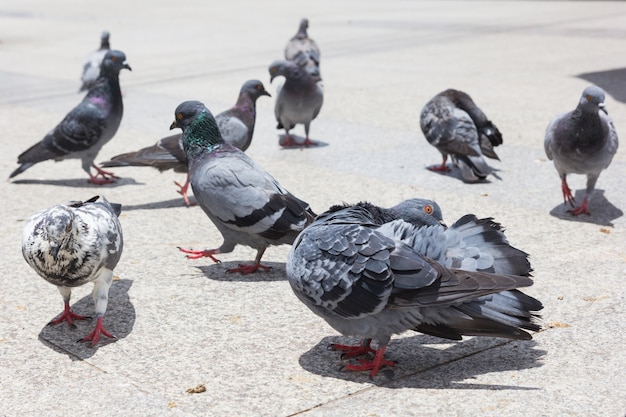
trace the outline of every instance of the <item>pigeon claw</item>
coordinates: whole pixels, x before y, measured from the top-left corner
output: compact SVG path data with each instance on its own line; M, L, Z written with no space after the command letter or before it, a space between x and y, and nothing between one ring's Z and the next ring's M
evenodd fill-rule
M244 275L256 272L257 270L261 269L265 271L269 271L271 268L265 265L263 265L259 263L255 264L239 264L239 266L228 270L229 273L240 273Z
M179 247L178 248L180 251L187 254L187 259L198 259L204 257L208 257L216 263L219 264L222 262L212 255L220 253L217 249L205 250L196 250L186 249Z
M97 166L94 163L92 166L97 171L95 176L89 173L89 177L88 182L96 185L100 185L109 184L115 182L115 179L119 179L119 177L115 176L112 172L106 171ZM100 176L102 179L97 178Z
M589 199L585 198L580 206L572 209L567 212L575 216L582 214L585 214L590 215L590 213L588 209L588 200Z
M446 165L446 161L444 159L444 162L440 165L438 165L427 167L428 170L435 172L449 172L452 170Z
M118 339L110 333L104 329L103 324L103 317L99 317L97 320L96 325L91 333L82 339L79 340L79 342L84 343L91 341L91 348L95 347L99 340L101 335L105 336L111 339Z
M184 184L182 185L176 181L174 181L174 184L180 188L176 191L180 194L181 194L184 201L187 206L191 206L195 204L191 202L190 201L187 195L189 186L189 178L188 176Z
M71 328L77 328L73 321L76 320L86 320L91 318L87 316L78 315L72 312L68 304L66 304L63 312L58 318L54 319L47 324L50 325L56 325L66 320Z
M357 346L337 344L332 344L328 346L329 350L338 351L342 351L341 359L345 359L357 357L366 355L370 353L376 354L376 350L370 347L371 340L364 340L361 344Z
M346 371L370 371L370 378L374 378L376 376L380 369L386 366L391 367L395 366L396 362L384 359L384 355L385 347L381 347L376 352L375 356L373 360L369 360L361 358L357 359L360 364L347 364L343 366L341 370Z

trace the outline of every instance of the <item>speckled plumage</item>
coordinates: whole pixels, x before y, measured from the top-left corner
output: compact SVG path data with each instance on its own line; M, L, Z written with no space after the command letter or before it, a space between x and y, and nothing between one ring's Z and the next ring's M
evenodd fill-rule
M100 150L116 133L121 122L123 114L123 104L119 81L119 72L123 69L131 69L126 60L126 55L122 51L111 50L106 53L102 66L100 76L80 104L67 114L63 120L40 141L18 156L19 167L11 174L10 178L14 177L37 163L48 160L58 161L70 158L76 158L81 159L83 169L90 177L89 181L96 184L110 183L113 175L95 166L93 162ZM91 174L92 166L98 172L95 176ZM97 175L101 175L104 179L98 179Z
M562 183L562 191L565 202L569 202L574 207L574 199L566 180L567 174L581 174L587 176L587 184L582 204L569 212L575 215L584 213L589 215L588 206L588 201L594 189L601 172L608 167L617 151L619 143L617 133L612 121L604 109L604 92L600 87L590 86L584 90L577 106L573 111L560 114L553 118L547 127L544 142L545 152L549 159L553 161Z
M93 345L97 343L100 335L103 317L106 311L108 300L108 292L112 281L113 271L122 255L123 241L122 229L118 219L121 206L109 203L104 197L100 203L97 196L84 202L77 201L51 207L32 216L25 224L22 236L22 253L28 264L43 278L58 288L64 299L65 313L53 323L57 323L66 320L72 325L72 319L85 318L72 313L69 307L71 288L81 286L90 282L94 283L93 295L98 323L92 334L83 340L91 340Z
M222 234L224 241L220 248L204 251L184 251L194 258L205 256L217 261L212 255L231 252L238 243L257 249L258 253L254 266L244 265L230 271L248 273L256 271L261 266L260 261L266 248L271 245L290 244L304 227L311 222L314 216L307 203L295 197L284 188L266 171L238 148L224 142L213 115L200 101L187 101L178 106L175 113L176 119L170 128L181 128L183 132L183 142L188 164L191 185L198 204L205 212Z
M294 62L311 74L321 77L319 65L320 65L321 54L319 48L314 40L308 36L308 31L309 22L307 18L301 19L297 33L289 40L285 47L284 51L285 59Z
M496 336L517 339L531 339L523 329L538 330L539 326L535 323L535 312L543 308L539 301L520 292L516 288L531 285L530 268L526 253L510 246L499 225L491 219L479 219L472 215L465 215L448 229L442 224L441 211L437 204L428 200L412 199L386 210L364 202L351 206L336 206L321 215L299 235L292 245L287 262L287 275L293 290L300 300L341 334L362 338L362 345L357 347L335 345L349 357L376 352L373 362L362 360L360 365L347 365L346 370L371 370L373 377L382 365L393 365L382 356L392 334L412 330L458 341L464 335ZM380 343L377 351L369 346L373 338Z
M495 159L499 159L492 147L502 144L502 136L497 128L474 102L470 96L464 92L452 89L448 89L438 94L425 104L420 115L420 127L428 142L439 150L443 157L442 165L432 169L446 172L445 164L449 154L455 165L459 167L464 180L470 182L481 180L493 173L493 169L488 165L483 156Z

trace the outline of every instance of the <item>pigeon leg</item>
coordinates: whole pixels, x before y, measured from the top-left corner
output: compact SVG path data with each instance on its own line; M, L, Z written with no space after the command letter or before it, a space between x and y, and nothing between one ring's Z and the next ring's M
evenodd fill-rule
M291 136L287 130L286 130L284 142L280 146L287 147L300 146L297 142L292 139Z
M315 142L310 140L309 137L309 123L305 124L305 140L303 144L303 146L307 146L305 147L312 146L316 146L319 144Z
M176 185L180 188L177 192L182 195L184 201L187 206L191 206L194 204L189 201L187 194L190 182L189 178L189 174L187 174L186 180L184 184L182 185L176 181L174 181L175 185Z
M89 178L88 182L98 185L109 184L114 182L114 179L118 179L120 177L115 176L112 172L106 171L102 169L94 164L91 165L97 171L95 176L88 172L90 178ZM102 176L102 179L99 179L98 176Z
M117 338L105 330L103 326L103 317L98 317L94 328L92 332L88 335L78 341L83 343L91 341L91 347L93 347L97 344L99 340L101 335L105 336L112 339L116 339Z
M59 317L49 322L48 325L55 325L60 323L66 320L71 328L75 328L74 320L84 320L89 319L89 317L76 314L72 311L69 303L71 295L71 288L61 286L57 288L61 294L63 298L64 304L64 310Z
M339 351L343 352L340 358L344 359L367 355L369 353L376 353L375 349L371 348L370 344L372 339L363 339L360 344L361 345L356 346L339 344L331 344L329 347L330 350Z
M245 275L246 274L255 273L259 268L265 271L269 271L270 267L261 264L260 262L266 248L263 248L258 251L256 259L254 264L250 265L246 264L240 264L237 268L233 268L228 270L229 273L233 273L237 272Z
M342 367L342 370L351 371L364 371L368 370L372 372L370 372L370 377L373 378L377 375L378 371L384 366L393 367L395 364L395 362L388 360L384 359L384 353L386 349L386 345L382 346L376 351L374 359L370 361L362 358L358 359L359 365L348 364Z
M575 216L581 214L585 214L590 215L590 213L588 209L588 199L589 198L585 197L581 205L578 207L568 210L568 214L569 213Z
M180 251L187 254L187 259L198 259L204 257L208 257L216 263L221 263L221 261L215 258L213 255L221 253L219 249L203 250L196 250L186 249L179 247L178 248Z
M450 168L448 168L446 164L447 160L447 155L443 157L443 160L441 165L437 166L428 167L429 170L436 172L450 172Z
M562 179L562 191L564 199L564 204L566 204L569 202L572 207L574 207L575 200L572 194L571 190L568 185L565 176L563 176Z

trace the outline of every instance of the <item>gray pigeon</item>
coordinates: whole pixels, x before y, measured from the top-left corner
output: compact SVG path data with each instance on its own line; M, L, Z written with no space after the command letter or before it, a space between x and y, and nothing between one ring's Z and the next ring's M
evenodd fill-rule
M360 359L358 364L344 365L345 370L369 370L373 378L382 366L393 366L394 362L384 359L384 354L391 335L411 330L458 341L463 335L500 337L525 340L532 336L524 330L539 331L536 312L543 307L539 301L516 290L532 284L527 254L509 245L500 225L490 218L480 219L470 214L464 216L448 229L443 225L440 208L434 201L412 198L388 210L368 203L332 207L321 215L298 236L289 252L286 269L289 281L297 297L338 332L363 339L360 346L330 345L333 350L343 351L343 359L374 353L373 360ZM369 346L373 338L378 341L378 350Z
M309 37L307 31L309 23L308 19L303 18L300 23L298 31L288 42L284 51L285 59L296 62L300 66L305 68L308 72L316 75L321 76L319 68L321 53L315 41Z
M213 255L231 252L237 244L247 245L258 251L254 264L250 265L241 264L238 268L229 269L229 272L252 273L259 269L268 270L267 266L261 264L262 255L269 245L291 244L301 230L310 223L315 216L307 203L295 197L285 189L265 170L239 149L227 143L223 140L216 122L210 111L200 101L187 101L180 104L175 110L175 120L169 128L181 128L183 132L183 143L188 165L191 186L198 203L221 233L224 240L220 248L208 250L191 250L179 248L190 258L210 257L214 262L219 262Z
M275 105L275 115L278 122L277 129L284 128L285 136L282 146L314 146L318 144L309 139L309 130L311 121L316 118L320 111L323 103L323 89L319 75L309 73L295 62L283 60L276 60L269 66L269 72L271 77L270 82L277 76L284 76L286 80L277 87L277 95ZM291 138L289 131L297 124L304 124L306 136L304 143L300 144Z
M549 159L553 161L561 180L561 187L565 203L569 202L573 208L575 200L565 178L569 173L587 175L587 184L583 201L580 206L568 211L575 216L582 213L589 214L588 201L593 192L600 173L609 166L618 148L618 136L612 121L604 109L604 92L601 88L594 86L585 88L575 110L558 115L549 124L546 131L544 143L546 153Z
M493 169L486 162L483 156L495 159L499 159L492 147L502 144L502 136L497 128L474 102L468 94L458 90L448 89L436 95L422 109L420 117L420 126L422 131L429 143L437 148L444 158L441 166L429 167L431 171L448 172L449 168L445 165L449 154L454 164L460 168L464 181L473 182L485 179L489 174L493 174Z
M257 80L248 80L242 86L236 103L233 107L218 114L215 118L224 140L244 151L250 146L254 131L256 116L256 100L262 96L271 96L266 90L261 81ZM178 133L161 139L154 145L140 150L119 155L101 164L102 167L141 166L150 166L162 171L172 169L176 172L187 173L187 167L182 140L182 134ZM187 205L191 205L187 196L189 184L189 176L183 185L175 182L180 188L179 192Z
M83 320L89 318L75 313L70 308L71 288L94 282L93 295L97 320L93 331L80 341L84 342L91 341L91 347L95 346L102 335L111 338L115 337L104 329L103 320L107 307L109 289L112 283L113 271L121 257L123 246L122 228L118 220L121 208L120 204L111 204L103 197L101 202L97 202L99 195L84 202L78 201L52 207L37 213L28 220L24 228L22 238L22 253L28 264L45 280L57 286L64 300L64 312L49 324L53 325L66 321L71 327L75 327L73 320Z
M10 175L10 179L21 173L36 163L52 159L58 161L70 158L81 158L83 170L89 175L89 182L95 184L104 184L111 183L115 177L112 173L103 170L94 165L94 160L102 147L115 135L122 119L123 107L119 81L119 71L124 68L131 70L124 53L116 50L109 50L103 61L99 78L86 95L82 102L66 115L64 119L40 141L18 156L19 167ZM95 176L91 174L91 167L95 168L97 172ZM102 179L97 178L102 175Z
M99 49L91 53L87 58L84 64L81 78L82 84L79 92L86 91L90 89L95 83L100 73L101 64L106 53L110 48L109 38L111 34L107 31L103 31L101 35L101 41Z

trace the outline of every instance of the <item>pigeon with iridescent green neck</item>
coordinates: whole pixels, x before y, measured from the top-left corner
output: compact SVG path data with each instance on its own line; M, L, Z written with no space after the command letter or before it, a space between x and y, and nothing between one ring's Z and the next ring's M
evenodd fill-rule
M192 250L179 248L191 259L208 257L215 262L219 262L213 255L232 252L238 243L258 250L254 264L242 264L228 272L252 273L259 269L268 270L267 266L261 264L261 259L267 247L272 245L291 244L296 237L313 219L314 215L308 204L292 195L259 165L242 151L224 141L213 114L200 101L185 101L176 108L175 119L170 128L180 128L183 132L183 144L187 162L191 186L197 202L221 233L224 240L219 248L207 250Z

